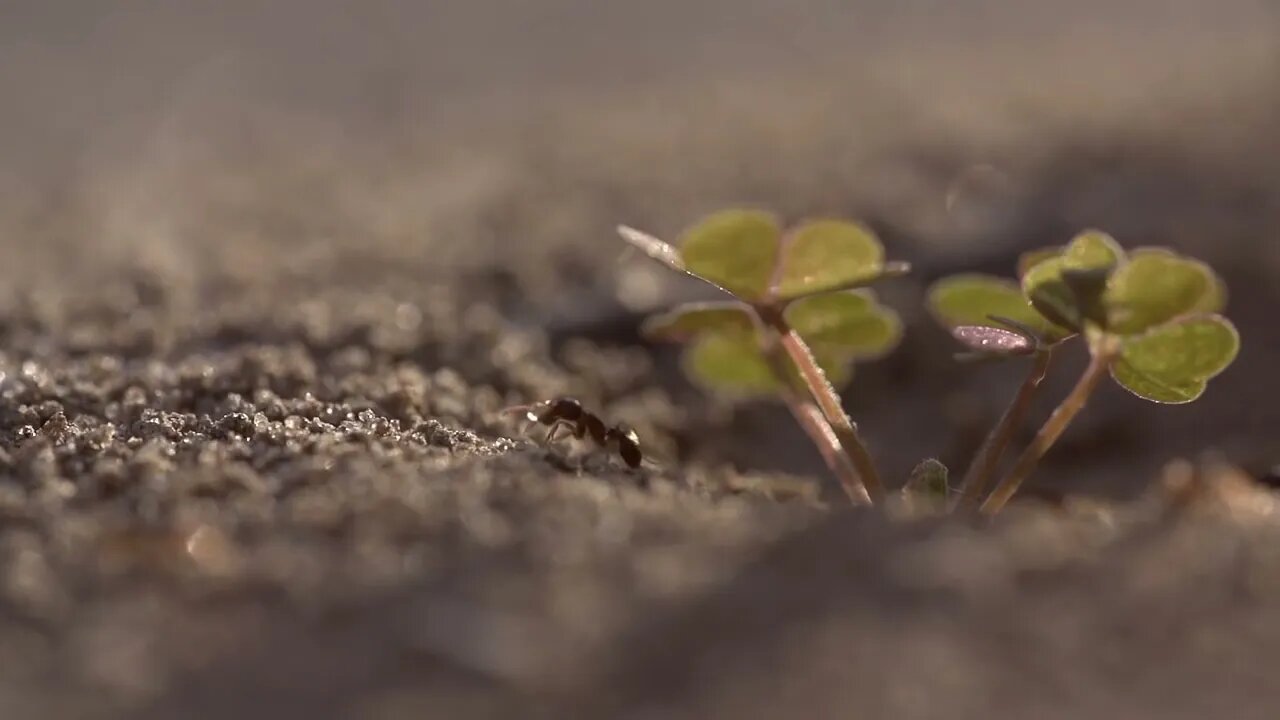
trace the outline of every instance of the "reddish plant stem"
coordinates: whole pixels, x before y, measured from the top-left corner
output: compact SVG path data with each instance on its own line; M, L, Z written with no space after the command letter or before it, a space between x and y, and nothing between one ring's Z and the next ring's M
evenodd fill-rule
M951 511L962 504L967 507L976 507L991 480L992 475L1009 444L1016 429L1021 426L1030 410L1035 393L1047 373L1052 357L1053 348L1046 348L1035 352L1030 371L999 420L986 437L973 459L962 480L959 493L951 502Z
M873 504L880 504L884 498L884 489L873 461L861 440L854 425L842 408L839 396L820 367L807 344L787 323L781 312L767 307L757 309L766 325L776 333L782 347L798 369L815 402L835 434L841 449L855 469L861 483Z
M1090 363L1073 389L1052 413L1030 444L1018 459L1011 470L981 505L979 511L985 515L993 515L1001 510L1035 469L1039 462L1062 434L1070 423L1083 408L1101 380L1106 376L1111 359L1111 352L1108 347L1094 348Z
M853 466L843 452L839 441L817 406L793 393L787 393L787 404L797 421L817 447L828 467L840 482L843 489L854 505L871 505L872 501Z
M782 388L782 395L797 422L809 437L853 504L858 505L871 505L872 501L856 470L845 453L838 438L821 411L815 404L790 387L790 373L786 355L782 350L777 334L761 326L760 333L762 350Z

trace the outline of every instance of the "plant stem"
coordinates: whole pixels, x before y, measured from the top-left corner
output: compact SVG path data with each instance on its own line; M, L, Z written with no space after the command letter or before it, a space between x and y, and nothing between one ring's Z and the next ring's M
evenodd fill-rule
M953 500L950 508L953 512L960 504L970 507L976 506L985 492L995 469L1008 446L1016 429L1023 423L1031 407L1031 402L1049 367L1053 352L1052 348L1044 348L1035 353L1030 371L1001 417L987 436L977 452L961 482L959 494Z
M1084 407L1087 401L1107 372L1111 359L1111 349L1104 347L1093 348L1090 363L1072 390L1053 412L1010 471L980 507L980 512L986 515L992 515L1000 511L1035 469L1039 462L1062 434L1073 419Z
M817 406L793 393L787 392L786 397L788 406L797 421L814 442L827 465L840 482L842 487L854 505L871 505L872 501L857 472L843 452L839 441Z
M856 471L863 486L874 504L879 504L884 498L884 488L874 464L854 425L842 409L839 396L826 377L807 344L787 323L780 312L764 307L760 313L766 324L776 332L783 348L797 367L814 400L837 437L840 447Z
M836 477L854 505L872 505L872 501L855 468L844 451L838 437L821 411L813 402L791 388L789 382L790 372L787 360L776 334L761 326L760 333L762 350L783 390L781 394L796 420L815 445L829 468Z

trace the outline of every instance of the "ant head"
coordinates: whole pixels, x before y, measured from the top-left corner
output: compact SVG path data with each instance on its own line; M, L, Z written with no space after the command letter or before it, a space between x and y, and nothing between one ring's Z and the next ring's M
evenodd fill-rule
M508 407L498 412L503 416L519 416L530 422L539 422L540 413L545 410L547 404L545 401L527 405L519 405Z
M566 397L560 397L536 402L528 405L516 406L508 409L503 412L512 413L520 413L527 421L537 423L550 424L558 420L565 420L571 422L577 422L583 413L582 405L575 399Z

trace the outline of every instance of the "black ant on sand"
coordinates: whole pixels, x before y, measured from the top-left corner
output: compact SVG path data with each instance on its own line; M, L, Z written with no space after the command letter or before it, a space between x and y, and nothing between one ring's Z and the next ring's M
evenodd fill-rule
M521 413L530 422L535 422L549 427L547 441L554 441L561 429L567 429L570 435L578 439L589 437L599 446L614 449L629 468L638 468L644 460L637 433L623 423L609 426L598 416L584 409L580 402L572 398L561 397L506 409L504 413Z

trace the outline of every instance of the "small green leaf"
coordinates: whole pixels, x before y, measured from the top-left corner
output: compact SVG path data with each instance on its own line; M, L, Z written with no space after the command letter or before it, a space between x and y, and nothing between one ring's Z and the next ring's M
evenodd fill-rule
M684 355L684 368L686 373L694 382L708 390L736 396L769 395L775 394L782 389L773 368L761 350L757 336L753 334L712 332L699 337ZM852 365L849 359L814 349L815 357L831 383L837 387L845 385L852 379ZM798 370L788 358L783 358L793 388L804 388Z
M926 459L918 464L912 471L907 482L900 491L902 510L910 516L923 516L937 514L946 511L950 494L950 488L948 482L948 468L937 459Z
M648 318L641 327L641 334L650 339L668 341L686 341L704 332L733 332L750 333L755 327L747 306L735 301L687 303L667 312Z
M1225 286L1212 269L1200 261L1183 257L1164 249L1149 248L1135 251L1130 260L1111 277L1104 300L1107 307L1109 330L1120 335L1136 334L1178 317L1194 313L1212 313L1221 310L1225 302Z
M1183 404L1195 401L1201 396L1207 387L1207 380L1186 380L1182 381L1162 380L1137 372L1129 365L1118 362L1110 368L1113 379L1132 394L1150 401L1163 404Z
M858 223L834 220L817 220L804 223L790 231L782 247L781 272L776 289L777 295L782 298L791 298L839 288L847 288L867 283L880 277L884 269L884 251L882 245L870 229Z
M774 372L761 353L755 337L748 333L709 333L698 338L685 353L684 366L687 375L696 383L709 390L738 395L772 394L778 391L780 386Z
M930 458L922 461L913 469L909 478L903 489L904 493L910 493L935 499L946 499L949 492L948 478L949 474L947 466L938 460Z
M779 251L780 229L776 218L767 212L752 210L727 210L710 215L685 232L679 244L681 257L687 271L719 286L745 300L758 300L768 293Z
M1045 259L1027 269L1022 278L1023 292L1038 311L1055 324L1073 330L1080 330L1087 315L1086 310L1096 311L1098 308L1081 308L1080 285L1063 280L1063 272L1076 273L1082 271L1104 271L1125 261L1123 251L1111 237L1098 231L1088 231L1077 236L1059 255ZM1093 305L1092 298L1084 298L1086 305ZM1076 277L1088 277L1093 273L1087 273Z
M1062 282L1069 290L1082 320L1104 327L1107 322L1107 312L1103 302L1103 296L1107 289L1113 267L1087 269L1064 269L1061 274Z
M1029 268L1022 278L1023 293L1039 313L1058 326L1074 331L1079 329L1079 318L1074 306L1074 296L1061 280L1061 274L1065 263L1060 255L1043 261Z
M929 289L928 303L931 312L940 323L950 329L966 326L1004 327L1001 323L993 320L992 316L1013 320L1038 334L1044 342L1053 343L1067 337L1069 333L1049 321L1034 308L1014 282L998 277L976 274L963 274L941 279Z
M1239 352L1239 335L1232 324L1221 316L1208 315L1183 318L1155 328L1144 334L1126 338L1119 355L1111 364L1112 377L1132 393L1154 402L1175 404L1191 402L1202 394L1208 382L1231 364Z
M1060 246L1054 246L1036 249L1022 253L1018 258L1017 267L1017 275L1020 280L1033 267L1046 260L1060 256L1063 252L1065 248Z
M870 290L828 293L800 299L788 306L785 312L786 321L813 349L816 354L822 351L835 357L846 356L851 359L876 357L887 353L896 346L902 336L902 324L895 312L878 304Z
M1088 230L1076 236L1067 246L1062 255L1069 269L1084 270L1103 268L1118 265L1125 260L1124 250L1110 235L1096 230Z

